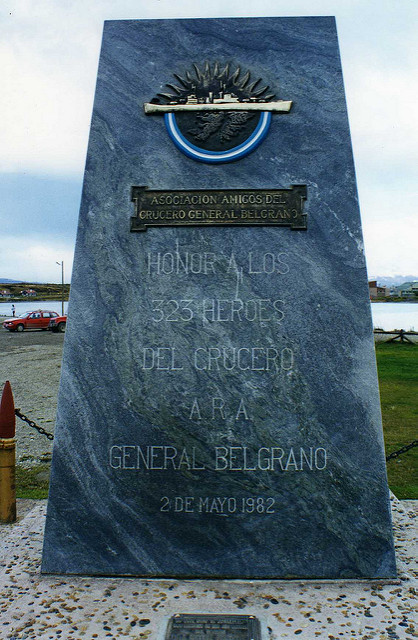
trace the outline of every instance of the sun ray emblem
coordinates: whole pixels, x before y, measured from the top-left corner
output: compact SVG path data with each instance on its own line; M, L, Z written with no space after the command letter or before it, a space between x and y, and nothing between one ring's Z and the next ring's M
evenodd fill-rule
M183 74L173 74L176 81L166 85L169 91L160 92L150 103L145 103L144 108L146 114L163 114L168 133L177 147L188 156L201 162L214 163L229 162L244 157L258 146L266 136L270 126L272 113L290 112L292 101L275 100L275 94L270 91L270 87L263 84L261 78L253 78L250 71L243 71L240 66L207 62L201 67L195 64Z

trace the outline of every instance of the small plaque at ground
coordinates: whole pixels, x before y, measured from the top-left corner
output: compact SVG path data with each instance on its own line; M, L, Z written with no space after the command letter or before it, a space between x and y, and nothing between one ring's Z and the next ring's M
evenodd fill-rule
M177 614L170 620L165 638L167 640L261 640L260 625L259 621L254 616L242 615L209 615Z

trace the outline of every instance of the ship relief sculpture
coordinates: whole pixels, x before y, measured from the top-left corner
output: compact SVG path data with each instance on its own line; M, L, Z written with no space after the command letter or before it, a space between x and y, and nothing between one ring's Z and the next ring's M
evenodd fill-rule
M243 71L240 66L207 62L201 67L195 64L182 75L174 73L176 82L166 84L169 91L158 93L156 97L144 105L145 114L163 114L167 130L175 145L184 153L195 160L210 163L229 162L243 157L252 151L263 141L269 129L272 113L288 113L293 102L276 99L269 86L263 84L261 78L253 78L250 71Z

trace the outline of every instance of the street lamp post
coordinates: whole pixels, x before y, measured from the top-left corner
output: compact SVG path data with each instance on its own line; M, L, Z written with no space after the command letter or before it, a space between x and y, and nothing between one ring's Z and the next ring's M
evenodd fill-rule
M62 312L61 314L63 317L64 313L64 261L60 261L62 262L56 262L60 267L61 265L61 270L62 276L61 280L62 286L61 294L62 306Z

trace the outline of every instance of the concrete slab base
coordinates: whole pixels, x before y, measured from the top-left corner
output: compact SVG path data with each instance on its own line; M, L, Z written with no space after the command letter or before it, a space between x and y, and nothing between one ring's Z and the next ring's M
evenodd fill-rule
M306 640L406 640L414 637L413 608L416 604L417 586L417 544L416 527L417 501L399 501L393 497L392 504L399 579L397 583L357 581L335 582L204 580L171 580L127 578L94 578L82 576L45 576L40 573L41 557L46 501L25 501L17 505L23 510L15 524L0 526L0 638L7 640L68 640L142 639L163 640L170 617L177 613L213 613L254 615L260 620L263 640L276 640L299 637Z

